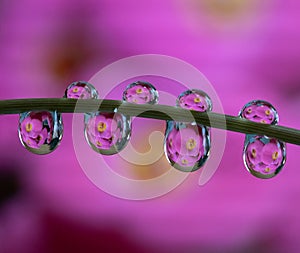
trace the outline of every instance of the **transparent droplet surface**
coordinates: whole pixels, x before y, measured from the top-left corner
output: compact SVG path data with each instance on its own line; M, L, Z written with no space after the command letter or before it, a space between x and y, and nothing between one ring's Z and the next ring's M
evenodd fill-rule
M266 136L261 136L253 134L247 134L244 145L243 154L243 158L246 169L253 175L259 178L271 178L278 174L284 166L286 159L286 147L285 143L274 138L270 138ZM242 109L239 114L240 117L256 122L261 123L276 125L279 119L278 114L275 108L269 103L265 101L259 100L255 100L246 104Z
M151 84L147 82L141 81L137 81L127 86L123 94L123 100L129 102L129 103L144 104L156 104L158 100L158 93L155 87Z
M167 127L165 135L164 149L168 160L173 167L179 170L187 172L197 170L201 168L209 157L210 147L210 129L207 127L195 122L182 123L182 122L167 121ZM212 107L211 101L208 95L204 92L200 90L187 90L179 95L176 102L177 106L185 109L194 110L201 112L210 111Z
M204 92L200 90L192 89L194 90L188 90L180 94L177 99L176 104L178 106L184 109L193 110L201 112L210 111L212 110L212 105L210 97Z
M269 178L273 177L280 172L285 162L286 158L286 151L285 144L282 142L273 138L269 138L265 136L248 135L245 144L243 153L243 157L245 165L249 172L255 176L259 178Z
M65 91L64 98L83 99L97 99L98 97L98 93L94 86L91 84L87 82L82 81L78 81L70 84Z
M278 114L275 108L269 103L265 101L259 100L255 100L246 104L242 109L239 114L240 118L241 117L255 122L268 124L272 124L274 125L278 123L279 119Z
M19 127L18 126L19 137L22 144L25 148L33 153L38 154L47 154L55 150L60 143L63 133L63 125L60 113L55 112L45 111L38 111L36 112L27 112L20 114Z
M203 166L209 155L210 145L210 138L209 133L207 128L198 124L188 123L183 123L171 121L167 121L167 128L165 136L165 152L170 163L173 167L182 171L188 172L197 170Z
M108 155L112 155L117 153L123 149L126 145L129 140L131 132L130 125L130 119L119 113L95 113L97 114L86 115L85 120L85 137L88 143L92 148L92 149L101 154Z

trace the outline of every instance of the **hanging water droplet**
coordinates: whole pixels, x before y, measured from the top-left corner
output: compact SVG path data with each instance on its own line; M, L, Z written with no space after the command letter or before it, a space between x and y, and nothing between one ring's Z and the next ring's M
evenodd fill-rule
M286 160L286 147L285 143L274 138L270 138L266 136L261 136L253 134L247 134L245 140L243 152L243 158L246 169L253 175L259 178L271 178L278 174L284 165ZM269 103L265 101L258 100L254 100L246 104L242 109L239 114L240 117L256 122L276 125L279 119L278 114L275 108Z
M63 126L62 122L61 115L56 112L40 111L35 112L27 112L20 114L19 127L18 126L19 137L22 144L25 148L33 153L38 154L47 154L55 150L60 143L63 133Z
M171 121L167 121L167 130L166 128L164 147L167 158L172 166L177 169L183 171L194 171L201 168L209 157L210 147L210 132L209 128L195 122L188 123L184 123ZM201 112L210 111L212 108L212 104L208 95L204 92L200 90L187 90L179 95L176 102L176 105L185 109L194 110Z
M165 136L165 152L170 163L174 167L182 171L193 171L197 170L203 166L208 157L210 148L210 140L209 133L207 128L198 124L181 123L172 121L167 121L167 128Z
M285 162L286 158L286 153L285 144L282 142L273 138L269 138L265 136L248 135L246 138L245 144L243 152L243 157L245 165L249 172L255 176L259 178L269 178L273 177L280 172Z
M91 84L87 82L82 81L78 81L70 84L65 91L65 93L64 98L83 99L98 99L98 93L94 86Z
M130 125L130 120L122 114L118 113L97 113L92 115L87 115L85 119L85 136L88 143L96 152L106 155L112 155L117 153L123 149L126 145L130 137L131 132Z
M144 104L156 104L158 101L158 93L154 86L151 84L147 82L141 81L137 81L127 86L123 94L123 100L129 102L129 103Z

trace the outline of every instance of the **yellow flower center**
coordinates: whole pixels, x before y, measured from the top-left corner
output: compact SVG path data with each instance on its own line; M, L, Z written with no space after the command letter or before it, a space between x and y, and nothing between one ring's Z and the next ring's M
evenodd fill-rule
M97 126L98 133L99 132L101 133L105 131L107 127L106 123L102 122L99 122Z
M97 146L100 146L101 148L102 144L100 141L98 141L96 142Z
M265 112L265 113L268 117L271 113L271 112L268 108Z
M192 138L190 139L186 142L186 148L189 150L193 150L196 146L196 141Z
M188 160L187 159L183 159L181 160L182 164L186 165L187 163L188 165Z
M272 155L272 159L274 160L278 159L279 154L278 151L275 151Z
M72 91L75 93L77 93L79 91L78 87L75 87Z
M267 173L270 172L270 168L268 167L266 168L265 169L264 171Z
M249 107L246 111L247 115L248 114L252 113L252 109L250 108Z
M201 101L202 100L198 97L195 97L194 100L195 103L200 103Z
M267 122L265 120L261 120L260 122L265 124Z
M32 124L31 123L27 123L25 127L25 128L27 132L31 132L33 128Z
M253 158L257 158L256 157L257 154L255 149L252 149L251 153Z
M136 88L136 92L137 94L141 94L142 92L142 88L138 88L137 90Z

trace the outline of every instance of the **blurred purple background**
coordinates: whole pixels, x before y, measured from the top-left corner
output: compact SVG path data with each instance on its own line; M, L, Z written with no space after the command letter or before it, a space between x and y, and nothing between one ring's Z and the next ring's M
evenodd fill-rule
M209 79L218 93L226 114L236 115L243 105L253 99L263 99L272 103L278 111L281 125L299 128L300 66L300 4L295 0L227 0L206 0L146 1L130 0L42 1L34 0L14 1L2 0L0 4L0 69L2 84L0 99L39 97L62 97L67 84L77 80L86 80L103 67L121 58L139 54L151 53L168 55L179 58L195 66ZM1 150L0 155L0 253L59 252L213 252L299 252L300 209L299 160L299 147L292 145L287 146L287 162L282 172L272 180L259 180L250 175L244 167L242 160L243 135L229 132L224 157L214 177L203 187L199 187L197 172L175 190L160 198L142 202L124 200L113 197L96 188L83 173L76 159L72 141L72 115L63 115L65 126L63 141L55 152L46 156L33 155L24 149L19 142L17 134L18 115L1 116L0 125Z

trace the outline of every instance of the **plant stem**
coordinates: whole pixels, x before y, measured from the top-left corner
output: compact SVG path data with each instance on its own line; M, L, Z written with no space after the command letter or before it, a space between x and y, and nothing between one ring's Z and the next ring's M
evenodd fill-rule
M275 138L288 143L300 145L300 130L286 127L257 123L237 117L210 112L200 113L196 111L190 111L175 107L163 105L153 105L145 104L141 105L129 103L125 103L117 100L98 100L94 99L88 100L82 100L58 98L40 98L38 99L26 99L0 100L0 114L17 114L29 111L40 111L44 110L51 111L57 110L55 111L62 113L83 113L100 111L105 112L113 112L117 108L118 112L129 116L133 116L163 120L171 120L185 122L196 122L203 125L215 128L248 134L266 135L266 136Z

